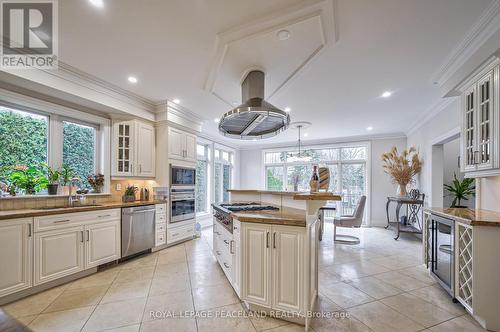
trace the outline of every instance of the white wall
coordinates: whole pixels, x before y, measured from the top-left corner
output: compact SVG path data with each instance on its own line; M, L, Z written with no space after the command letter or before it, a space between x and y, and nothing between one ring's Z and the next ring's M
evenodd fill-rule
M459 180L463 180L465 174L461 172L458 163L458 158L460 155L460 140L461 139L457 138L453 140L444 144L443 145L443 152L444 156L443 165L444 166L443 181L444 184L451 184L454 179L454 174L456 174ZM446 190L444 192L443 207L450 207L453 200L453 196L450 196ZM474 197L470 197L468 201L461 201L461 205L469 207L473 209L475 205L475 201Z
M422 171L418 177L416 185L421 191L426 194L426 200L425 205L429 206L441 201L442 205L442 187L438 184L440 188L433 188L433 182L437 183L441 181L432 181L432 176L443 176L442 169L443 166L439 167L441 170L440 175L436 172L432 172L433 143L448 133L453 131L460 126L459 103L459 99L455 98L449 105L433 118L429 120L418 129L408 135L407 142L408 147L414 146L418 151L421 159L423 160ZM441 195L441 197L433 197L433 191L435 196Z
M386 221L385 206L387 196L393 196L396 192L396 188L391 182L388 176L383 171L381 160L381 155L390 150L394 145L400 150L406 149L406 138L395 138L393 139L379 139L371 141L371 184L370 182L371 191L371 225L376 226L385 225ZM251 150L240 150L240 189L265 189L264 173L262 167L262 148Z
M481 191L480 195L480 208L482 209L496 211L500 212L500 177L491 177L487 178L479 179Z

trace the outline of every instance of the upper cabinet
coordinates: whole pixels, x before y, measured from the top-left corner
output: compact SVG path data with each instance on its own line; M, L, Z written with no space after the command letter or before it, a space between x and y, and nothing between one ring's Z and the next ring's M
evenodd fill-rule
M136 120L124 121L114 122L113 127L112 154L112 176L126 176L151 177L155 177L155 129L153 125Z
M169 159L181 160L188 162L196 162L196 149L197 139L195 135L191 134L175 128L169 127L168 144L168 150Z
M462 169L469 177L489 176L500 175L499 153L500 141L499 129L500 125L499 118L500 114L499 109L499 96L500 86L498 82L499 76L499 66L497 60L469 79L463 86L461 100L462 117L461 144L462 148L461 159Z

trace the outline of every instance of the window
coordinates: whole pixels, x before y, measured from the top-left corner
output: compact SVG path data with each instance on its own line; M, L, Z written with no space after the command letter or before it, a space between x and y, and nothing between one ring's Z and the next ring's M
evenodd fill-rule
M48 161L48 117L1 106L0 107L0 170L19 164L26 165L37 165Z
M233 169L234 157L233 152L226 151L215 149L214 154L214 202L217 203L225 201L229 201L229 193L227 190L231 188L232 183Z
M75 172L77 177L80 178L80 186L84 188L92 189L87 180L87 176L96 172L96 128L67 121L63 121L63 164L65 164L72 168Z
M196 179L196 213L208 213L208 200L209 194L208 186L209 164L209 149L208 145L197 144L197 156Z
M264 162L265 182L267 190L309 191L309 183L314 165L325 166L329 168L330 172L330 186L328 190L342 194L343 197L341 214L352 214L357 205L361 196L366 195L367 169L366 171L367 151L367 145L353 145L351 146L338 146L330 147L305 149L299 157L294 149L286 149L283 151L264 151Z

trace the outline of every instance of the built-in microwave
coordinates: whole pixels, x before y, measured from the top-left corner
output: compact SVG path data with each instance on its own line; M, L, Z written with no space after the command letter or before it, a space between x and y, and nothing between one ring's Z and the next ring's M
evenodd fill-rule
M177 166L170 164L170 183L171 187L175 187L184 186L182 187L191 186L195 186L196 180L196 169L193 167Z

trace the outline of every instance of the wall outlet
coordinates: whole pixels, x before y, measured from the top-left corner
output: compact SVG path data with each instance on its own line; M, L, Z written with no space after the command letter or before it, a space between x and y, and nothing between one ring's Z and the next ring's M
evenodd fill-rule
M116 191L121 191L121 185L122 184L118 183L116 185L116 189L115 187Z

